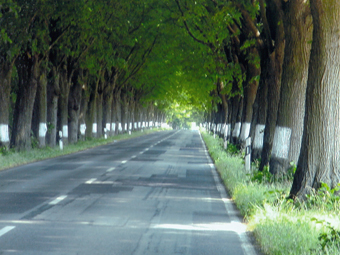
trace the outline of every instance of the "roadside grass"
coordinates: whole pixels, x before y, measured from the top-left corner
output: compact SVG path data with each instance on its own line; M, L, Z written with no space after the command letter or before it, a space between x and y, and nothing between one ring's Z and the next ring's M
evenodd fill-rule
M214 139L213 136L202 130L202 136L208 148L210 154L215 163L217 169L228 191L248 224L248 230L253 232L256 239L264 254L334 254L340 254L340 203L339 198L336 194L337 190L331 190L325 185L319 192L308 197L306 202L298 204L287 198L291 187L292 181L287 180L279 182L269 181L264 175L263 179L259 179L258 169L253 165L252 174L247 174L244 166L243 155L235 152L233 148L224 150L223 145L223 140L218 138Z
M88 139L84 141L78 141L77 143L64 146L63 150L60 150L58 146L54 148L48 147L31 149L30 151L16 152L14 150L4 151L0 154L0 170L3 170L9 168L50 158L54 158L60 156L70 154L103 145L115 142L116 141L133 138L159 131L164 129L146 129L142 132L140 131L132 132L131 135L127 134L121 134L114 136L108 137L107 139L101 138L94 138Z

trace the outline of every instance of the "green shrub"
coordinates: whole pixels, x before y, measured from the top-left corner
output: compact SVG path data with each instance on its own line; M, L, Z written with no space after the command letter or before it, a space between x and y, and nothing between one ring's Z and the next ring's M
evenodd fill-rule
M294 174L296 170L296 166L292 163L286 177L274 180L267 167L262 173L257 170L250 174L246 173L240 157L231 155L228 151L224 151L217 140L203 132L203 137L215 162L218 171L226 187L240 211L248 221L248 228L253 231L262 251L266 254L339 254L340 219L338 213L340 210L340 198L338 194L340 190L340 185L331 190L326 184L322 184L318 192L309 195L304 203L298 204L287 198L291 187ZM253 164L253 168L258 167L259 160Z

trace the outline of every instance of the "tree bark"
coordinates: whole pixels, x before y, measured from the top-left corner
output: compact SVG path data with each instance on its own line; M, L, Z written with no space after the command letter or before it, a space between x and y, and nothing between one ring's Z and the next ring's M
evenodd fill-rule
M7 148L9 148L10 141L9 122L10 97L11 87L11 78L12 74L13 66L14 63L6 63L8 62L2 63L0 62L1 63L0 78L0 147L4 146Z
M128 126L128 101L127 94L126 92L122 94L121 99L121 119L122 131L123 133L127 132Z
M51 78L50 76L49 82L47 86L47 122L48 130L46 136L46 141L49 146L54 147L56 146L57 132L57 124L58 106L58 102L60 94L59 78L59 74L56 69L56 67L53 67L51 71Z
M267 68L265 68L267 58L262 65L261 63L262 68L258 91L254 105L252 122L251 127L251 131L250 131L252 139L252 154L251 156L252 160L261 158L261 152L262 154L263 144L264 132L266 120L267 108L267 101L268 85L265 80Z
M79 117L81 104L82 96L82 88L83 84L81 82L82 75L81 74L77 72L78 73L74 75L72 79L72 84L70 87L70 91L68 101L68 114L69 112L68 127L69 135L68 140L70 144L74 144L78 141L78 137Z
M86 137L88 138L97 137L97 122L96 124L97 118L97 111L96 109L97 105L96 100L97 102L97 90L99 82L99 78L98 78L92 88L90 94L87 112L86 117Z
M86 114L88 109L89 101L90 96L87 89L87 80L86 80L82 87L82 90L81 95L82 93L81 100L81 104L79 116L79 140L85 140L87 127L86 122Z
M284 39L283 14L281 5L281 1L276 0L272 2L271 12L274 17L273 24L274 28L273 28L275 36L275 50L269 53L268 74L267 83L268 81L268 85L267 104L268 102L266 125L265 124L263 147L261 155L261 162L259 170L263 170L264 166L268 165L271 153L272 148L275 129L277 117L277 113L280 95L282 68L285 42Z
M280 100L278 110L278 116L274 136L272 152L270 160L270 172L276 176L280 177L286 174L291 162L296 164L299 156L303 130L303 123L305 108L305 97L308 73L308 66L311 46L308 42L312 40L312 22L310 12L309 3L303 0L291 1L286 3L284 20L285 30L285 51L281 85L282 83Z
M35 100L33 115L32 124L32 128L35 136L38 140L38 146L41 148L46 146L47 119L47 67L45 66L41 68L40 69L40 74L38 80L38 87Z
M68 114L69 116L68 107L69 97L71 82L71 78L73 74L69 75L68 72L66 63L60 70L60 89L61 93L59 98L58 111L58 127L59 131L62 131L62 136L63 144L64 146L68 144L69 131L68 128Z
M331 1L311 0L310 4L313 21L313 38L308 75L304 124L304 128L302 141L301 150L291 192L291 197L302 199L314 189L320 188L321 183L326 183L332 190L340 181L340 138L339 134L340 130L340 88L339 84L340 78L340 1Z
M233 144L237 144L240 135L241 129L241 125L243 106L243 97L239 96L235 96L233 99L233 105L232 112L233 110L232 119L232 134L231 141Z
M98 89L97 92L97 98L96 102L97 118L96 123L97 121L97 137L99 138L103 136L103 82L102 79L99 83Z
M261 74L260 73L260 68L255 64L251 63L247 63L247 84L244 90L245 99L243 107L243 109L242 126L240 136L240 142L243 147L245 144L245 140L249 137L251 124L253 113L253 105L255 100L258 87L258 80L256 77ZM249 53L253 55L253 56L257 56L258 54L256 48L251 48Z
M33 108L36 94L39 74L39 60L37 55L31 56L26 52L17 59L16 64L17 69L19 78L19 89L15 108L13 125L13 129L11 143L16 149L18 151L31 150L31 129Z
M114 109L116 109L112 112L113 114L113 118L115 122L115 128L116 126L115 134L117 134L121 132L122 130L121 115L122 117L121 98L121 89L116 89L114 95Z

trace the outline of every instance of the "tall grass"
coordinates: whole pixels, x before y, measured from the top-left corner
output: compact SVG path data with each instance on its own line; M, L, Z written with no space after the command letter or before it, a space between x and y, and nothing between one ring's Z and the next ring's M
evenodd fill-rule
M247 221L249 230L253 232L264 254L340 254L340 220L339 216L340 204L339 197L335 195L335 192L326 187L317 193L309 196L306 203L298 204L287 198L291 185L291 181L276 182L260 181L256 178L257 168L254 166L251 174L247 174L245 170L242 154L235 154L233 148L224 150L222 145L223 141L203 131L202 135L208 148L209 152L215 163L217 169L226 187L240 211Z
M49 158L52 158L73 153L102 145L111 143L115 141L132 138L152 133L161 130L159 129L147 129L142 132L141 131L133 132L129 135L130 134L121 134L116 136L108 137L108 139L100 138L96 139L92 138L85 141L78 141L77 143L64 146L63 150L60 150L59 147L51 148L52 147L38 148L32 149L29 151L17 152L13 150L7 151L3 151L0 155L0 171L8 168L17 166L41 160Z

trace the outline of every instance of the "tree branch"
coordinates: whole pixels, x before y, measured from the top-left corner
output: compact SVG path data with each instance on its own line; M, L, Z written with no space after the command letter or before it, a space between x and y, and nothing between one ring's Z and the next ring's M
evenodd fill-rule
M260 7L260 11L263 24L265 36L268 48L269 48L271 52L274 47L273 43L272 42L272 38L268 22L267 18L266 11L263 0L259 0Z
M211 43L204 42L204 41L197 38L196 38L190 30L188 25L186 21L184 19L183 21L184 25L188 33L195 41L204 45L208 45L206 46L210 47L212 46ZM175 1L178 7L180 12L181 12L182 17L184 17L184 13L180 6L179 2L180 1L176 0Z

